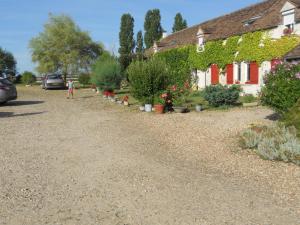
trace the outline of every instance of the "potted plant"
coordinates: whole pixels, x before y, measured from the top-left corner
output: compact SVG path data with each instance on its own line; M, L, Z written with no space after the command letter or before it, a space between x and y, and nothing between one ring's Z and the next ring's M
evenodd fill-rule
M195 108L196 112L201 112L203 109L203 105L201 103L197 103L199 104L196 104Z
M156 96L154 100L155 106L154 104L155 112L159 114L163 114L164 113L165 103L166 94L164 92L163 94Z
M152 107L153 97L147 97L149 98L145 98L145 112L152 112Z
M170 93L172 101L173 109L175 112L182 113L187 112L187 107L185 106L186 102L186 98L189 93L189 87L186 83L184 86L185 87L179 88L175 85L172 86L170 90Z
M124 95L122 102L123 100L123 104L126 106L129 106L129 100L128 102L129 98L129 97L127 94L125 97Z

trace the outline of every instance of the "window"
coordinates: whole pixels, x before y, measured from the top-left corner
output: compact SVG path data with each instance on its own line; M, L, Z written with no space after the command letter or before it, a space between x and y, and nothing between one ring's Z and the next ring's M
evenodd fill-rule
M250 63L245 64L247 65L247 71L246 76L247 74L246 78L247 76L247 81L250 81L251 79L251 70Z
M287 26L295 23L295 15L294 11L290 11L290 12L283 13L283 25Z
M240 81L241 81L241 63L238 63L237 77L237 80Z

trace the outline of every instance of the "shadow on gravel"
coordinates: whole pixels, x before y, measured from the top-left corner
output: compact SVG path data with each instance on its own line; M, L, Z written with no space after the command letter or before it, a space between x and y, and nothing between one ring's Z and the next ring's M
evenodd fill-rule
M46 112L37 112L27 113L15 114L12 112L0 112L0 118L16 117L21 117L28 116L37 115L45 113Z
M7 103L2 106L17 106L30 105L41 104L45 102L43 101L11 101Z
M274 114L271 114L265 117L265 119L267 119L273 121L277 121L281 119L281 118L280 114L276 113L272 113Z

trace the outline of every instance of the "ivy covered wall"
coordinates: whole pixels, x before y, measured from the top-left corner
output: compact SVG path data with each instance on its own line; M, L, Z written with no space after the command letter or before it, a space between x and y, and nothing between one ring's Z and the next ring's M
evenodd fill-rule
M259 65L264 61L269 61L275 58L280 58L300 44L300 37L295 35L285 36L280 39L273 40L269 36L267 32L259 31L251 33L247 33L241 36L234 36L227 39L226 41L222 40L210 41L205 44L205 48L203 52L197 52L197 46L191 45L162 52L155 54L159 57L166 60L166 61L174 71L180 71L184 72L193 68L204 71L208 69L211 64L217 64L220 68L224 69L226 65L234 62L251 61L256 61Z

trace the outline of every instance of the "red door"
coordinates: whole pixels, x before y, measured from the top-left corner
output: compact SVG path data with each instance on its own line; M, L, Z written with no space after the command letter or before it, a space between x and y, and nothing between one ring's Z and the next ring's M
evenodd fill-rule
M219 83L219 69L217 65L216 64L212 64L211 67L211 84L214 85L215 85Z
M229 64L226 66L227 78L227 84L233 84L233 64Z
M250 83L253 84L258 84L259 78L259 67L257 63L255 62L251 62L250 65Z

